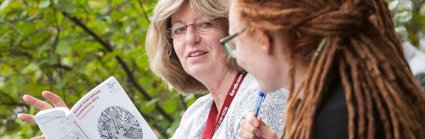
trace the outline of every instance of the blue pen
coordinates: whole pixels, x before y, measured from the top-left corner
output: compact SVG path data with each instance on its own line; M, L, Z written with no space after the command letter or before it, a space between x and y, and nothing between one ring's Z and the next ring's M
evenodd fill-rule
M263 92L261 90L258 94L259 97L256 105L255 116L256 118L258 116L262 102L263 102L266 96L267 95Z

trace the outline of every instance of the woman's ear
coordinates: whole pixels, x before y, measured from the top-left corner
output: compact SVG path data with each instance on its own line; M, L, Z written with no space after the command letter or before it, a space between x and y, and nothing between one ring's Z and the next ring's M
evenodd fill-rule
M266 52L264 53L268 55L272 54L272 39L270 34L269 33L269 32L262 30L263 31L259 31L261 32L260 43L263 50L263 52Z

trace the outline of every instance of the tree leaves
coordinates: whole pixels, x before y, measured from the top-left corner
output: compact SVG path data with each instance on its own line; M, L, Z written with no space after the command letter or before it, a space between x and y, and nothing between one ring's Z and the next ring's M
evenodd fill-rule
M425 43L420 43L421 39L421 37L424 42L423 38L425 37L424 31L425 33L425 14L421 14L421 11L425 11L425 10L423 10L425 6L425 1L421 0L392 0L389 5L389 9L392 11L393 15L393 20L395 24L397 33L399 33L402 41L408 41L417 47L421 47L421 45L425 48Z
M42 1L39 5L40 8L48 8L46 7L50 6L50 0L42 0Z
M146 116L152 127L161 132L161 137L168 138L174 130L176 123L185 109L176 92L170 90L155 76L150 72L144 46L143 48L145 34L148 26L146 20L140 18L141 8L126 0L111 0L107 1L95 0L48 0L22 1L0 0L0 94L6 94L11 97L2 97L0 104L0 123L6 126L0 126L0 138L28 138L41 134L36 126L16 120L16 114L21 112L34 114L38 111L33 108L29 109L22 103L21 98L23 94L29 94L41 98L41 91L46 90L54 91L59 95L71 106L88 91L110 76L114 76L118 79L134 102ZM136 85L147 91L151 101L144 97ZM152 9L155 2L143 2L148 4L146 9ZM74 18L87 27L86 29L69 18ZM100 43L93 35L96 35L104 42ZM103 45L110 44L112 51ZM122 63L126 65L129 70L124 70ZM92 31L92 35L86 31Z
M67 45L69 45L68 42L64 41L60 41L57 46L57 47L55 51L56 54L64 56L71 53L72 49L70 46Z
M76 13L76 5L73 5L75 4L71 1L73 0L57 0L57 5L56 3L57 9L59 9L64 12L71 13L69 14L74 14L75 11Z

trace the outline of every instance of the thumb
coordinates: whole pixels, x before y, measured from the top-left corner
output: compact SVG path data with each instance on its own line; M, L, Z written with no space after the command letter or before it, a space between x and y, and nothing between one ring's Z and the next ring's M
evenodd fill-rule
M277 139L277 136L273 129L269 128L267 124L266 124L262 118L263 117L258 117L259 125L260 125L259 128L260 133L262 138L273 139Z
M262 126L266 126L266 125L263 120L263 117L262 116L258 116L257 119L259 126L257 126L261 128Z
M263 137L263 132L265 132L264 127L265 127L265 123L263 122L262 117L259 116L257 117L256 118L258 125L257 129L258 127L258 129L256 133L255 132L256 137L261 138L259 137Z

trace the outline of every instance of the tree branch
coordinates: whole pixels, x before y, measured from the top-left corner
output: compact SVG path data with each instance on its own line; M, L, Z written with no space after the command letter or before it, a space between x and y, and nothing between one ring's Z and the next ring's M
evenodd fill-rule
M145 18L148 22L149 24L150 22L150 20L145 9L144 10L144 6L141 0L137 0L139 4L140 8L141 6L142 12Z
M179 95L181 103L183 104L185 110L186 108L187 110L187 105L185 101L184 102L184 97L181 95Z
M57 49L56 48L59 41L61 31L58 21L56 8L52 8L53 10L55 22L55 25L56 23L55 27L57 31L52 45L53 45L53 49Z
M87 33L91 36L99 43L110 52L114 51L113 50L113 48L110 43L107 42L103 40L89 28L77 18L72 16L65 12L62 12L62 16L63 15L70 20L76 24L80 27Z
M148 115L148 114L141 112L140 112L143 117L147 120L154 120L154 117ZM164 131L166 130L156 130L165 138L169 138L168 134ZM152 126L156 128L157 129L161 129L161 127L157 124L149 124ZM137 109L141 110L139 109L141 109L139 105L135 105Z
M62 12L63 15L70 20L76 24L80 27L87 33L91 36L99 43L109 52L113 52L113 48L111 44L108 42L107 42L100 38L100 36L95 33L77 18L72 16L65 12ZM130 70L127 63L119 56L115 56L115 58L123 69L127 75L129 80L135 87L147 100L151 100L152 98L143 87L139 84L135 78L133 73ZM155 107L165 118L165 119L171 123L175 120L169 115L168 115L162 107L160 107L158 103L155 103Z
M0 91L0 95L2 99L0 99L1 100L3 101L0 101L0 105L13 106L26 106L26 104L21 103L17 102L14 98L5 92L4 91ZM6 101L7 98L10 101Z
M13 106L26 106L26 104L22 103L11 102L9 103L10 102L2 103L4 102L0 103L0 105L10 106L8 107Z
M57 67L63 69L66 71L68 71L72 70L72 67L66 66L59 63L55 64L52 66Z

